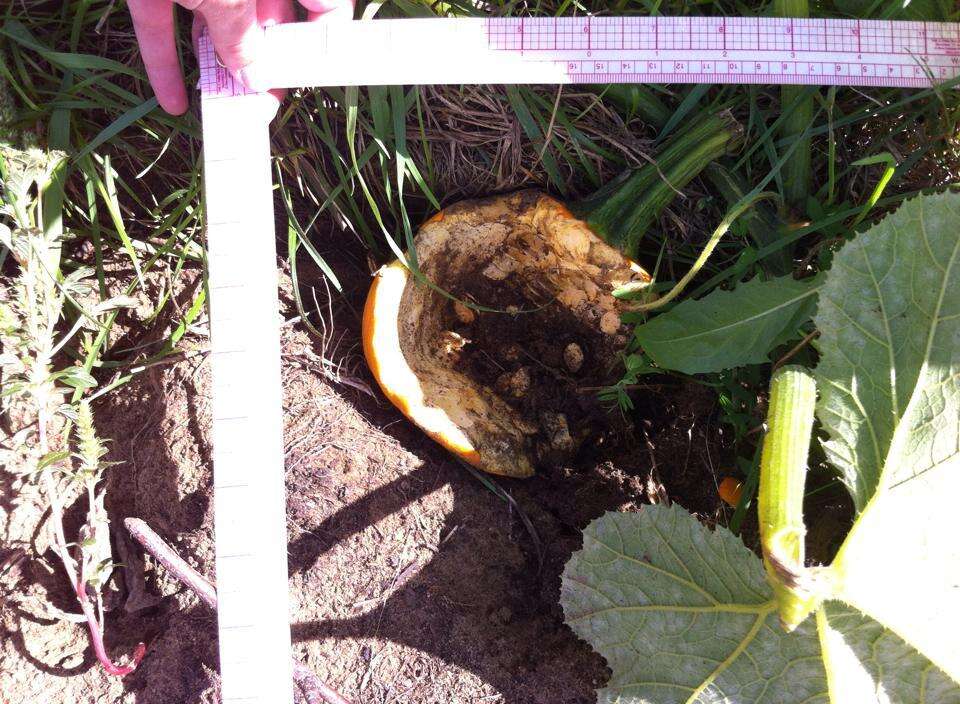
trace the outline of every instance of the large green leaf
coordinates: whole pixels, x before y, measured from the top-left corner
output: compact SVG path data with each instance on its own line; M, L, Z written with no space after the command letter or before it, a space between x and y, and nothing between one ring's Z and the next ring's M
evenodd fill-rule
M960 194L944 194L908 200L895 212L842 248L837 254L820 294L815 323L821 334L818 344L822 357L816 373L821 395L817 413L830 438L824 445L828 459L839 469L858 510L862 510L876 489L895 429L915 394L921 394L929 380L920 377L956 368L960 339L960 269L957 262L960 243Z
M894 364L888 388L897 392L897 405L884 410L901 415L890 440L876 487L833 565L843 588L839 596L863 609L918 648L952 676L960 681L960 654L955 635L960 629L960 543L957 539L952 503L960 494L960 194L947 194L912 201L871 231L862 246L890 249L906 258L900 264L911 272L878 285L884 305L890 306L889 288L903 285L904 315L890 314ZM875 367L858 368L854 383L883 377ZM891 240L877 241L876 234L891 232ZM915 320L910 326L903 316Z
M831 601L822 606L816 616L824 661L830 669L830 696L834 704L846 704L854 702L868 704L956 704L960 703L960 687L929 660L901 638L873 619L836 601Z
M716 290L699 300L687 300L635 329L636 340L660 367L690 374L714 372L748 364L765 362L771 349L797 330L800 324L812 315L820 280L797 281L787 276L764 281L753 279L730 291Z
M918 651L877 621L838 602L828 602L789 635L780 628L775 603L760 560L724 527L711 531L680 507L649 506L636 513L607 513L584 531L584 548L573 556L563 574L561 600L568 625L605 657L613 673L608 686L597 693L600 704L935 704L960 704L960 688Z
M724 528L711 533L680 507L649 506L638 513L609 513L591 524L584 534L584 549L574 555L564 572L561 599L568 624L605 657L613 672L609 686L599 692L599 702L656 703L723 701L724 694L730 702L774 702L763 691L797 691L797 701L826 702L826 678L815 633L809 622L799 628L800 637L789 637L779 628L776 607L760 561L731 533Z
M960 193L917 198L839 251L823 286L819 314L821 362L817 370L822 396L817 413L831 437L826 449L851 486L861 511L832 565L817 574L824 601L797 630L788 635L778 627L770 591L757 591L764 575L763 564L722 527L712 533L681 510L650 507L639 514L607 514L588 529L583 550L572 558L564 575L562 602L572 627L607 657L614 675L601 701L652 704L668 702L746 704L822 701L834 704L960 704L960 650L955 645L960 626L960 550L951 510L960 490L960 286L957 261L960 248ZM791 675L806 666L803 681L824 691L803 690Z

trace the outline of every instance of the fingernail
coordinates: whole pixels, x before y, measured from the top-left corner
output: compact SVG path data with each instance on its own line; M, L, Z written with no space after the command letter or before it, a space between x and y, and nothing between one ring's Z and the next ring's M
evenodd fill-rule
M270 87L266 81L266 77L255 62L239 69L236 74L237 79L250 90L258 92L264 92Z

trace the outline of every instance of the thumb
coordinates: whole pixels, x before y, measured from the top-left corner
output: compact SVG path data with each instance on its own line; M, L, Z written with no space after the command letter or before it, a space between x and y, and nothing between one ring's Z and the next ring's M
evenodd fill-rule
M325 20L353 20L355 0L300 0L300 4L308 11L308 21L314 21L321 18Z
M207 27L218 56L226 68L239 80L251 90L264 91L268 86L262 85L264 77L258 69L257 62L263 42L263 30L259 25L256 0L245 0L241 3L234 0L207 0L198 9Z

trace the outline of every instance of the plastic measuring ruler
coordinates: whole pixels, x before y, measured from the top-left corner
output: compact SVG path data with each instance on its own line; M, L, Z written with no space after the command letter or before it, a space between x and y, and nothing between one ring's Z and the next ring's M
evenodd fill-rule
M425 19L286 24L266 29L263 62L273 87L454 83L749 83L924 87L960 76L960 23L716 17L583 17L556 19ZM280 704L292 701L287 579L278 296L268 125L271 99L242 89L219 64L207 37L202 37L200 47L206 214L211 318L214 494L220 661L223 701Z
M214 489L214 517L221 690L223 702L284 703L292 701L287 575L278 286L268 122L271 96L248 94L220 78L221 90L211 92L209 79L219 71L210 43L204 36L200 44L205 198L210 304L212 394L212 450Z

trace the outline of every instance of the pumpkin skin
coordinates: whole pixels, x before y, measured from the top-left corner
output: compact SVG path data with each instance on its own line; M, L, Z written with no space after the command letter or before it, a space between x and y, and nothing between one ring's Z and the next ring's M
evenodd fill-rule
M376 272L365 304L362 328L364 353L370 369L387 398L430 437L468 463L490 473L514 477L532 476L536 459L529 441L530 431L515 409L488 387L468 376L449 343L450 299L416 279L399 259ZM561 203L538 191L522 191L508 195L456 203L437 214L421 226L415 241L420 272L442 290L453 290L458 277L483 275L495 282L517 277L536 281L540 288L551 292L557 302L604 335L614 336L620 328L620 315L630 304L612 297L613 290L631 281L650 281L648 273L603 241ZM480 301L494 308L497 302Z

